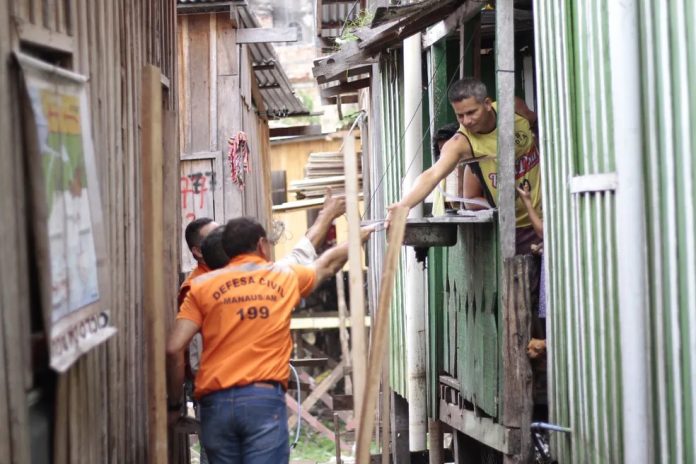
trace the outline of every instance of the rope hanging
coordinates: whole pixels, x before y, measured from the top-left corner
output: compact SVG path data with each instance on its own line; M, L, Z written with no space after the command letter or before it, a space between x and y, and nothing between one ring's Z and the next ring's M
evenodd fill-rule
M245 174L250 172L251 168L249 162L249 148L246 134L240 130L237 135L228 139L229 150L228 153L228 161L230 168L232 182L238 186L240 190L244 190L245 184Z

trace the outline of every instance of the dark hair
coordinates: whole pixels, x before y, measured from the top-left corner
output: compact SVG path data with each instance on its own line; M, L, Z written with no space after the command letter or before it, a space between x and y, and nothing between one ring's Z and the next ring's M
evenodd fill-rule
M205 226L213 221L211 218L206 217L202 217L194 220L188 224L185 230L185 239L190 250L195 246L201 246L201 241L200 230Z
M448 92L448 98L450 102L458 102L473 97L481 104L488 96L486 85L478 79L470 78L463 78L452 84Z
M225 266L229 262L229 258L223 247L223 235L225 228L224 226L219 226L208 234L201 244L201 250L205 264L212 270L219 269Z
M445 141L445 142L452 138L457 132L459 128L459 124L455 123L450 123L442 126L437 130L433 138L433 152L435 156L435 160L439 159L440 155L440 151L439 142Z
M240 217L228 221L223 232L222 243L223 248L230 260L240 254L254 251L260 238L267 236L264 227L257 221L250 217Z

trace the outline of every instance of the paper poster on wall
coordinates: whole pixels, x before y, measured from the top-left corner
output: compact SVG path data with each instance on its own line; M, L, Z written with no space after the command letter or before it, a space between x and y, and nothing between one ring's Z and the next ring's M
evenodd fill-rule
M41 300L49 343L51 368L63 372L83 354L115 333L107 307L104 247L98 181L91 135L91 124L84 77L17 53L24 80L25 98L24 115L27 167L31 188L32 227L42 291Z

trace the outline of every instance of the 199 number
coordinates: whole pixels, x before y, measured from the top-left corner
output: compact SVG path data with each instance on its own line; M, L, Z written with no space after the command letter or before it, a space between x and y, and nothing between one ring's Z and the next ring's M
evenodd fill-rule
M269 317L269 310L267 306L262 306L259 308L252 306L245 309L241 308L237 313L241 320L249 319L250 320L256 319L258 317L265 319Z

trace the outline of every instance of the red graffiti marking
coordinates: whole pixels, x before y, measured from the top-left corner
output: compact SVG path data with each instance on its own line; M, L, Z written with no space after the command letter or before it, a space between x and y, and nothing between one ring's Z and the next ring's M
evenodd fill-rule
M182 209L186 214L186 218L192 220L196 218L195 210L205 208L207 193L215 191L216 185L215 173L210 171L205 172L198 172L185 175L180 177L180 188Z

